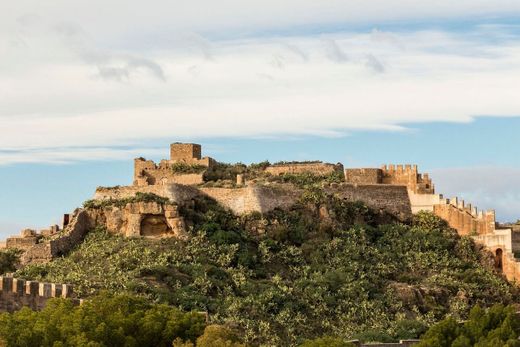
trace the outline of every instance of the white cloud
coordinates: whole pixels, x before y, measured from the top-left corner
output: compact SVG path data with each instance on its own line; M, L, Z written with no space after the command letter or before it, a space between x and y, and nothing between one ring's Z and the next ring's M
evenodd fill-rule
M508 27L484 26L470 33L454 33L439 31L387 32L376 29L361 33L342 32L330 34L257 37L250 33L305 23L329 24L344 21L366 22L385 19L454 16L493 12L514 14L520 10L518 1L496 1L491 7L487 1L435 2L373 0L370 7L363 1L329 1L326 5L314 1L260 2L196 2L185 3L153 1L148 3L111 1L109 6L97 0L86 2L57 0L53 6L43 6L41 2L22 0L8 3L11 11L0 11L0 149L0 158L5 163L50 161L65 162L76 157L87 157L84 152L95 158L121 157L120 148L146 139L163 138L188 139L193 137L302 135L339 136L350 130L367 129L399 131L402 123L443 120L461 122L480 115L520 116L520 101L516 94L520 72L520 43ZM193 31L212 31L212 37L225 36L231 28L242 28L239 32L250 32L247 39L208 39Z
M436 185L436 189L438 193L444 193L446 198L459 197L483 210L490 209L495 209L497 212L497 218L504 222L513 222L520 218L520 169L516 168L500 167L468 167L466 168L452 168L431 170L431 175Z

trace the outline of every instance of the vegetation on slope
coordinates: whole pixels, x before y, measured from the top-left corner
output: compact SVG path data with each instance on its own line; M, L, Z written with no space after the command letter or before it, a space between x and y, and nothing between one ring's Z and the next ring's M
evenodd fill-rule
M477 305L471 310L468 320L461 324L451 317L448 318L438 323L429 329L417 347L468 347L472 346L481 347L516 347L520 346L520 317L515 307L511 306L496 305L486 310Z
M26 308L12 314L4 313L0 315L0 337L8 346L31 347L35 346L48 347L68 346L75 347L100 347L104 346L139 347L159 347L163 346L186 347L193 346L196 340L198 347L241 347L235 333L228 328L217 326L206 326L205 316L197 312L183 313L175 308L166 305L152 304L147 300L130 295L109 295L105 293L94 297L80 306L73 305L72 301L64 299L51 299L40 313Z
M490 259L468 238L461 238L441 220L430 214L422 213L409 224L397 223L389 216L373 212L362 203L350 203L328 195L312 187L304 195L302 202L289 211L276 210L264 216L257 214L237 217L206 200L198 201L193 209L181 210L191 226L191 239L184 241L172 239L155 240L122 238L97 230L88 235L85 241L67 256L45 265L33 265L20 270L17 275L45 281L73 283L80 296L89 296L101 290L113 292L129 291L161 303L173 305L184 311L207 311L212 322L237 326L248 345L298 345L306 340L327 336L342 339L356 338L384 341L418 337L431 325L449 315L455 319L465 319L472 305L490 306L495 303L509 304L517 298L517 289L493 271Z

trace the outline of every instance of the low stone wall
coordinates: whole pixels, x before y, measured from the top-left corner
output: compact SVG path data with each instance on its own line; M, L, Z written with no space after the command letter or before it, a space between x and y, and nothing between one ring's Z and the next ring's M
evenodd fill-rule
M10 237L6 239L6 243L5 244L6 248L14 248L22 250L27 250L31 248L35 245L36 245L38 241L38 237L36 236L23 237L19 236L13 236L15 237Z
M373 185L356 185L346 183L342 184L333 184L324 189L329 192L350 201L362 201L368 206L374 209L387 211L403 221L411 218L412 214L411 206L407 188L406 186L400 186L379 184Z
M414 339L412 340L400 340L400 342L396 343L371 343L363 344L358 341L350 341L354 346L365 347L409 347L419 343L421 341L419 340Z
M72 298L73 294L72 286L64 284L44 283L34 281L30 281L9 277L0 277L0 311L7 312L13 312L24 307L28 307L34 310L41 310L49 299L54 298Z
M146 193L150 193L170 199L171 201L179 204L192 199L200 193L199 190L195 187L179 184L168 184L166 185L134 186L124 186L108 188L102 187L98 187L94 195L93 199L98 200L104 200L115 199L115 200L127 198L135 196L137 192Z

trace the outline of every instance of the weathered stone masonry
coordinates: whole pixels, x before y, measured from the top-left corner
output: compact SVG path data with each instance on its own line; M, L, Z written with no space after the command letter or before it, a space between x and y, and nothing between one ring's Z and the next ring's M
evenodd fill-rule
M45 283L33 281L28 281L11 277L2 276L0 279L0 311L7 312L12 312L20 309L25 306L35 310L41 310L49 299L54 298L73 298L73 293L72 286L64 284ZM78 303L79 299L74 301Z

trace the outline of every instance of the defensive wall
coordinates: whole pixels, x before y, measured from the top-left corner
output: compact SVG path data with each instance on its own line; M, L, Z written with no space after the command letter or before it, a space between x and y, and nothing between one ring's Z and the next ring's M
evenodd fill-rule
M353 184L382 184L406 186L411 191L417 194L434 194L435 191L434 186L428 174L419 174L417 165L392 165L383 165L382 168L350 168L345 170L345 182Z
M4 276L0 276L0 311L5 312L12 312L20 309L23 307L28 307L34 310L41 310L49 299L54 298L73 298L73 292L72 286L65 284L45 283L34 281L28 281L11 277ZM74 301L79 304L79 299Z
M453 198L451 199L443 199L437 204L433 206L433 212L438 216L447 221L450 226L458 231L459 234L463 236L468 235L474 236L494 233L496 228L496 220L495 211L491 210L487 211L478 211L478 209L470 204L466 204L465 201L457 198Z
M407 188L402 186L379 184L351 184L347 183L335 184L334 183L325 188L328 193L333 194L350 201L362 201L368 206L376 210L383 210L388 212L403 220L409 219L412 215L412 211Z
M300 163L296 162L292 163L286 163L276 164L266 167L264 172L274 175L290 174L313 173L319 175L327 175L331 174L335 172L343 173L344 169L342 163L335 164L325 163L317 161L318 162L306 162Z

